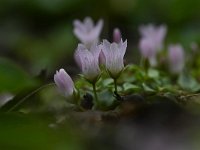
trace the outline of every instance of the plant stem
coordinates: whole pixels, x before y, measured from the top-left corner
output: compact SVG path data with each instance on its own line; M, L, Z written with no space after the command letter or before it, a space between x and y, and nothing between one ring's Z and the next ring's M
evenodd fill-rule
M149 62L147 58L144 58L144 62L143 66L144 64L143 68L144 66L145 75L147 78L148 74Z
M145 58L142 56L140 60L140 67L144 67L144 64Z
M8 110L7 113L11 112L12 111L19 106L26 100L33 95L39 91L49 86L55 85L55 83L49 83L51 84L47 84L40 87L36 89L30 93L20 100L19 101L18 103L17 103Z
M97 107L98 103L98 98L96 88L96 83L93 83L92 86L93 86L93 90L95 99L95 104Z
M118 93L117 86L117 78L113 78L114 82L115 92Z

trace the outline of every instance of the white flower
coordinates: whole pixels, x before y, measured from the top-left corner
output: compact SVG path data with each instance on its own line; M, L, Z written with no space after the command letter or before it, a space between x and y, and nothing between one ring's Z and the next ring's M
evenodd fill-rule
M185 61L184 51L183 47L179 44L174 44L176 45L170 45L168 48L168 56L169 64L169 68L171 72L176 74L181 72L183 70Z
M105 64L106 68L110 74L112 78L117 78L120 74L121 72L124 68L124 63L123 59L126 51L127 45L127 40L124 42L121 40L118 44L114 42L112 43L108 42L107 40L103 40L103 48L102 50L105 57Z
M57 86L59 91L64 94L64 96L68 97L73 95L74 89L75 89L74 87L74 83L71 78L66 72L64 69L60 69L60 70L55 72L57 73L54 76L54 80Z
M79 44L74 56L75 56L75 60L80 68L81 68L83 74L86 79L91 82L95 82L97 81L100 74L99 61L99 55L101 50L99 46L98 46L94 43L91 47L89 51L83 44Z
M86 17L83 22L83 24L81 21L77 20L74 21L74 33L79 40L85 45L86 45L87 48L91 48L90 47L94 42L98 42L99 38L103 25L103 20L99 20L95 26L91 18L90 17Z

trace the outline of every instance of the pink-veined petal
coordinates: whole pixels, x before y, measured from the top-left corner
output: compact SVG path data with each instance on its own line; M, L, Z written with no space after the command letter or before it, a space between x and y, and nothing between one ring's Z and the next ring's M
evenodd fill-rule
M74 90L74 84L70 76L66 73L64 69L60 69L60 70L55 72L57 73L54 76L54 80L60 92L61 92L67 97L72 95Z

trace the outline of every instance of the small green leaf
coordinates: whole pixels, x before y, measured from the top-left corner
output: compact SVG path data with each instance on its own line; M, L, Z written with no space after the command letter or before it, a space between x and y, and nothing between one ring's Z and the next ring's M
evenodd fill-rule
M142 86L144 90L144 91L149 92L153 92L154 94L155 90L150 87L144 83L143 82Z
M114 80L113 82L113 79L109 78L108 79L104 79L103 82L103 86L107 87L109 85L113 84Z
M103 91L99 93L98 93L100 104L101 109L105 110L109 110L111 106L112 107L114 105L115 101L115 96L114 98L113 93L106 90Z
M141 88L139 86L129 83L124 83L123 85L124 91L139 91Z
M156 70L151 68L149 69L148 70L148 76L151 78L158 78L159 76L159 72Z
M185 73L183 73L179 76L178 81L178 83L181 88L185 90L187 90L191 92L196 92L200 90L200 85L196 80L196 79L192 77L192 76Z

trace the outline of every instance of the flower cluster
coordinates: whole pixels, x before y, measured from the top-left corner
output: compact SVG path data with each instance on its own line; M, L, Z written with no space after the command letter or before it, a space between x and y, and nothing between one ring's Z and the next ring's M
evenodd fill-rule
M160 51L164 48L164 40L166 35L167 29L168 28L164 25L158 26L157 27L152 24L148 24L150 25L144 25L140 26L139 30L141 37L140 41L139 42L139 48L141 53L144 58L148 59L149 63L152 67L154 67L158 65L158 61L157 56ZM168 47L168 51L167 60L169 65L169 69L171 73L176 74L180 73L183 70L185 62L184 52L183 47L179 44L173 45L175 44L170 44Z
M103 71L106 71L110 78L112 78L114 83L114 95L119 98L120 97L118 93L117 80L120 76L124 70L124 58L127 48L127 40L122 41L122 36L121 32L117 27L113 31L113 41L109 42L108 40L104 39L100 42L100 35L103 25L103 21L99 20L95 26L91 18L86 17L83 22L76 20L74 22L74 32L75 36L79 39L81 43L79 43L74 53L74 58L77 64L80 69L85 80L92 85L94 96L94 104L95 108L98 107L99 100L98 100L96 84L101 77ZM159 59L158 55L164 48L164 40L166 35L167 29L165 25L157 26L157 27L152 24L145 26L144 25L139 28L141 38L139 42L139 47L142 57L149 61L150 66L147 67L154 67L158 66ZM178 74L182 72L184 67L185 61L184 48L179 44L170 44L168 47L167 55L163 55L168 59L163 59L167 62L169 70L172 74ZM79 92L79 89L76 89L74 83L71 78L64 69L60 69L54 76L54 80L60 92L62 92L65 97L70 97L80 95L75 92ZM143 85L145 90L145 84L141 84Z
M113 34L113 42L110 42L104 39L102 43L99 43L99 38L101 30L102 30L103 22L102 20L99 20L96 26L94 24L91 18L88 17L84 19L83 24L81 21L77 20L74 21L74 34L81 42L77 47L74 54L75 61L81 70L84 77L87 81L93 85L94 94L97 104L96 83L100 77L102 72L101 68L105 68L110 76L114 80L116 85L116 80L120 75L124 68L124 57L127 47L127 41L123 42L121 38L121 33L118 28L114 29ZM54 80L59 90L67 97L73 95L73 93L75 88L72 80L66 72L62 69L54 75ZM106 67L100 67L100 63L101 64ZM117 89L115 88L115 89L117 93Z

